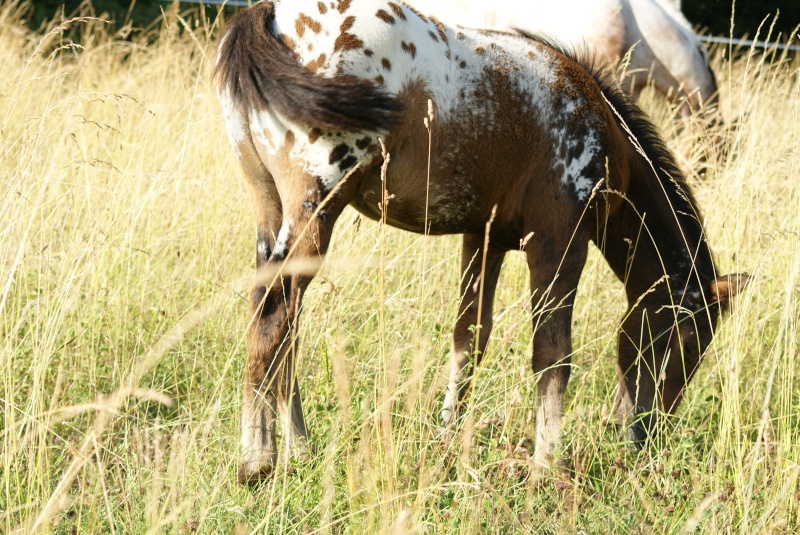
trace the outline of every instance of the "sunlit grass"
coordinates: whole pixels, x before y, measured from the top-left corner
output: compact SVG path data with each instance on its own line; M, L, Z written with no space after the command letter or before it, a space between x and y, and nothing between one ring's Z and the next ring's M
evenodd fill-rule
M222 532L335 533L682 532L796 532L800 524L800 393L798 351L800 306L799 65L773 56L738 57L731 63L715 55L727 123L738 123L727 159L711 159L706 178L692 180L722 272L750 271L755 277L723 325L671 428L653 447L639 454L621 442L609 420L615 385L615 331L624 308L622 288L596 253L591 254L580 287L574 322L574 369L568 392L562 450L575 475L570 484L549 476L539 488L526 482L536 383L530 371L531 331L525 259L512 253L506 262L498 291L492 340L471 395L468 419L457 440L443 445L436 430L458 297L459 238L426 238L383 228L349 210L340 220L327 263L307 294L302 328L300 374L308 421L319 452L311 462L280 467L273 481L254 491L234 483L239 455L238 424L247 319L247 281L253 268L254 248L249 198L224 132L210 77L217 20L168 10L161 32L124 41L99 20L76 20L43 36L26 30L18 3L0 3L0 49L4 51L0 95L0 387L2 442L0 473L0 532L52 531L63 533ZM678 129L662 101L644 102L677 150L690 145L691 132ZM683 164L698 168L695 152Z

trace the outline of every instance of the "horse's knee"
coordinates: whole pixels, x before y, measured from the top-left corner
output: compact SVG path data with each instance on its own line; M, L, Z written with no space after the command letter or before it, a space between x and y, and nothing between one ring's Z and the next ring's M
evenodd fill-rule
M544 323L535 328L533 339L532 367L535 374L549 372L567 380L570 374L569 357L571 353L571 329L569 323L570 315L562 313L560 322L556 316L548 318Z

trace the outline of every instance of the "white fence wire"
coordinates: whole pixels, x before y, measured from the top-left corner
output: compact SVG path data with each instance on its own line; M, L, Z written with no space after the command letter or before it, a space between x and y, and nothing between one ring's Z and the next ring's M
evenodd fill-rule
M699 37L702 42L707 43L715 43L734 46L732 47L751 47L769 49L775 48L779 50L800 51L800 45L786 44L775 42L758 41L747 39L739 39L704 35ZM800 38L800 34L796 37Z

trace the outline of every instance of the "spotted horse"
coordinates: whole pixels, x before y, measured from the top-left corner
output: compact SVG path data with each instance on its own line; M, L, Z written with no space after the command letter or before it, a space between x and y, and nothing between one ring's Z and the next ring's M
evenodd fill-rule
M543 469L553 464L562 419L563 397L570 373L572 305L590 241L594 242L626 289L629 306L619 329L617 413L630 439L640 444L657 430L661 411L674 411L712 336L719 315L746 280L746 274L718 277L696 203L674 160L644 115L603 75L531 35L449 27L399 2L380 0L295 0L259 3L233 17L220 39L215 74L227 132L252 192L257 233L256 264L262 271L295 259L320 259L327 251L336 220L348 204L367 216L410 231L432 234L463 234L461 301L453 335L450 378L441 415L445 428L453 425L492 328L492 304L501 264L508 251L522 249L529 263L534 320L532 367L537 376L535 464ZM294 368L297 346L296 327L304 293L314 275L286 272L270 284L258 282L252 293L241 427L242 455L239 482L250 484L270 477L277 461L276 422L280 413L286 434L301 443L308 439ZM430 142L424 124L431 103L433 122ZM383 174L383 146L391 161Z

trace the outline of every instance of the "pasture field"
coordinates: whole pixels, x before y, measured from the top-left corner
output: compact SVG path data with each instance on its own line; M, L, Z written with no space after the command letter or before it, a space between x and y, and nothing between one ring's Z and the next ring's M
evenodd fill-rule
M585 269L575 310L573 372L568 390L562 448L570 472L547 475L536 485L528 481L535 380L530 370L531 328L527 267L521 255L510 255L501 274L492 340L471 395L466 421L451 440L439 440L436 427L449 365L449 332L456 315L460 239L423 237L383 227L348 210L340 220L327 262L308 292L301 331L300 378L308 421L319 452L311 461L282 463L271 482L253 490L237 485L241 383L246 353L247 301L256 251L249 196L225 134L210 76L219 24L213 13L167 11L159 32L127 39L125 28L115 35L102 21L84 18L34 34L24 26L25 5L5 0L0 3L0 509L0 533L110 533L797 533L800 519L800 65L776 54L741 54L730 62L719 49L713 56L727 122L739 121L726 159L716 158L706 136L677 129L665 104L654 97L644 103L676 150L694 146L712 150L707 177L692 177L721 273L746 271L755 276L722 326L667 433L641 454L619 439L610 418L615 386L615 332L625 307L622 288L594 250ZM700 150L682 162L696 170Z

